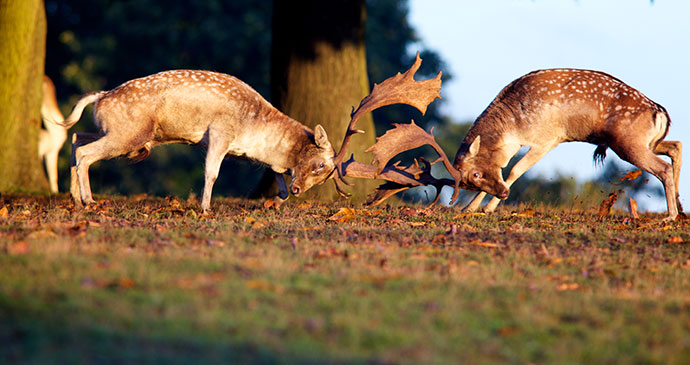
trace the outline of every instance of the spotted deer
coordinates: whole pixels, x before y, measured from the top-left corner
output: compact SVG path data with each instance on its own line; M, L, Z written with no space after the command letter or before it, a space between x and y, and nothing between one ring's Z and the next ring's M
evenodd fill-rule
M268 165L275 173L279 188L279 200L287 199L289 195L283 174L289 172L291 176L290 191L296 196L330 177L335 168L333 161L335 153L324 129L319 124L312 130L277 110L252 88L233 76L216 72L192 70L172 70L129 81L112 90L87 94L78 101L69 117L60 124L68 128L77 122L88 104L95 103L94 120L101 133L96 136L85 134L73 142L72 168L76 175L71 191L76 204L93 204L93 200L88 174L89 167L97 161L122 156L138 161L147 157L154 146L172 143L201 144L207 146L205 177L201 207L204 212L210 209L212 187L218 175L221 163L225 155L247 158Z
M67 129L55 123L64 120L64 117L59 109L57 104L55 87L52 81L48 76L44 76L43 85L43 95L41 109L41 113L44 128L39 131L39 156L44 162L50 185L50 188L53 193L58 193L58 158L59 152L67 137Z
M487 192L494 196L486 206L484 211L493 211L501 200L508 198L510 185L559 143L574 141L588 142L598 146L594 153L594 161L603 161L607 149L611 148L621 158L654 175L663 183L668 211L667 220L674 220L682 209L677 191L681 164L681 143L677 141L664 141L670 125L670 119L666 109L616 78L602 72L576 69L550 69L536 71L521 77L506 86L478 118L468 132L457 152L453 165L461 173L460 187L471 190L480 191L466 207L467 212L476 210ZM502 170L522 146L530 148L514 166L504 182ZM668 155L671 159L671 165L655 155Z

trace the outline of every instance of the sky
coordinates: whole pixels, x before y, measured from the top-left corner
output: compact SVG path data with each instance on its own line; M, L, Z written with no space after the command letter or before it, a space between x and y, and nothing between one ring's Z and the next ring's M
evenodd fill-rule
M411 0L409 19L423 45L440 53L454 78L442 85L442 97L445 103L444 112L457 121L473 121L486 107L503 87L515 79L533 70L547 68L578 68L600 70L615 76L666 108L673 122L666 140L679 140L685 145L684 158L690 147L690 49L690 0L620 0ZM583 143L565 143L560 145L534 166L528 173L553 178L558 172L585 182L602 172L591 163L595 145ZM690 207L690 165L681 170L679 197L684 206ZM651 211L666 211L665 198L653 199L637 197L642 206ZM649 183L662 187L657 178ZM607 158L618 158L609 150Z

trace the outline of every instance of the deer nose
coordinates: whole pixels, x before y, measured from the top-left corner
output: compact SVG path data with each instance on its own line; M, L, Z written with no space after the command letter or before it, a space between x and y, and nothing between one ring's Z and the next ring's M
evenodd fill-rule
M499 199L504 200L509 196L509 190L504 190L500 192L498 196Z
M296 196L300 194L300 188L298 187L292 187L292 193Z

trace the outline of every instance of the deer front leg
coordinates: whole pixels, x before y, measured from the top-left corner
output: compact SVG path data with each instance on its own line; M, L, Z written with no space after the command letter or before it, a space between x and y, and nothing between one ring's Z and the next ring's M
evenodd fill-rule
M542 147L532 146L528 151L513 167L510 172L508 177L505 182L509 189L515 181L520 177L536 163L546 155L553 147L549 146L545 148ZM485 207L484 211L491 212L495 210L500 201L500 199L493 197Z
M482 191L478 193L475 196L468 205L464 207L462 211L465 212L473 212L477 210L483 199L486 195L486 193Z
M207 213L210 208L210 204L213 186L218 176L222 161L228 150L228 142L223 141L218 138L214 138L215 133L211 130L209 133L209 143L206 157L205 172L205 183L203 192L201 208L203 213Z

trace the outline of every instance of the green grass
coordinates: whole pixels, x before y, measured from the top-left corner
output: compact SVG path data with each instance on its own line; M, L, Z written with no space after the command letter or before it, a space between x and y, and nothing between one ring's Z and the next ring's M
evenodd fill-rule
M264 209L261 201L215 199L211 216L200 216L196 202L148 198L103 200L96 209L74 210L66 195L51 198L13 195L2 197L8 214L0 222L0 363L143 362L188 363L308 363L313 362L382 363L686 363L690 362L690 225L687 220L664 225L658 215L630 221L622 211L600 220L594 206L589 212L537 206L533 211L510 206L488 215L461 215L459 208L399 206L363 209L343 203L328 204L289 202L280 210ZM334 216L342 208L354 209Z

